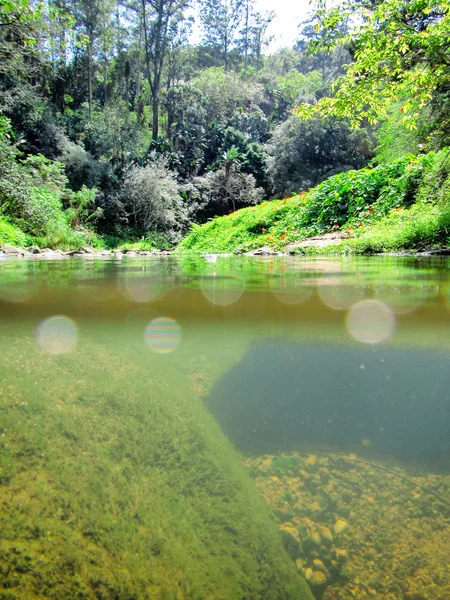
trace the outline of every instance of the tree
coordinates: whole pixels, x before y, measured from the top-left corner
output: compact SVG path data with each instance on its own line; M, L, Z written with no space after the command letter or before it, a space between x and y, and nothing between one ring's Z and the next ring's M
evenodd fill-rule
M317 184L322 180L341 171L364 167L373 155L373 141L365 130L357 131L352 131L347 123L333 119L329 119L324 123L319 117L305 122L297 116L293 115L276 129L270 142L267 147L269 155L269 175L273 181L275 197L305 190Z
M170 50L170 41L176 37L185 16L184 12L189 4L189 0L141 0L144 36L144 43L147 77L152 96L152 137L156 142L159 132L159 112L163 70Z
M203 205L203 218L215 215L220 211L224 214L247 205L256 204L261 201L264 195L264 189L256 187L255 178L249 174L241 172L236 166L235 161L237 157L235 152L232 153L228 152L224 158L224 166L216 171L210 172L203 176L195 178L193 182L195 187L200 195L201 201Z
M214 48L217 54L218 61L222 63L227 72L229 65L229 55L231 48L235 45L238 31L244 16L244 0L201 0L200 7L200 21L203 28L205 45Z
M318 11L328 32L316 45L316 50L329 49L343 42L351 46L354 62L346 66L346 73L336 81L336 94L330 98L323 98L316 106L302 105L298 113L305 117L315 114L348 118L353 127L359 127L365 120L374 123L385 118L392 103L400 100L400 116L410 129L416 127L420 115L438 93L450 86L450 0L382 0L360 2L344 1L340 6L327 10L322 8ZM354 26L348 35L342 36L341 27L343 20L351 20Z
M11 0L3 0L0 3L0 110L11 109L15 103L20 102L25 98L32 103L36 98L36 91L33 82L39 73L40 59L37 44L37 40L39 33L39 25L42 20L41 12L26 0L9 1Z
M87 75L88 97L88 112L89 120L92 120L93 110L93 83L95 63L94 61L97 50L97 44L100 38L105 35L111 15L111 0L75 0L75 15L78 40L79 45L86 47L87 55Z
M164 235L173 242L179 241L189 225L188 212L182 200L180 187L173 172L169 171L165 160L160 157L146 166L132 168L125 179L123 193L125 204L128 208L132 223L137 230L143 233L156 232Z

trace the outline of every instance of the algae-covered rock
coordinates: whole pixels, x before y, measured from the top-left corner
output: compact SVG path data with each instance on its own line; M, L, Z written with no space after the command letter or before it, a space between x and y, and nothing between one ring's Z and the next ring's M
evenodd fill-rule
M320 535L322 543L326 545L330 545L333 541L333 536L329 528L324 525L319 525L318 527L318 531Z
M13 332L10 325L7 338L0 337L0 351L3 357L0 372L4 392L0 409L0 421L5 435L2 439L2 483L0 487L0 527L3 537L0 558L0 573L8 573L6 583L0 576L0 590L18 598L90 599L105 598L149 600L155 598L234 600L312 600L310 589L283 548L280 535L241 460L212 417L190 390L180 371L166 357L146 354L140 335L129 341L110 328L103 329L84 323L82 349L63 356L45 355L35 347L33 326Z
M309 579L309 583L313 588L318 587L324 586L327 582L327 579L326 574L321 571L314 571Z
M342 519L338 519L335 523L333 528L336 535L339 535L345 531L348 527L348 523Z

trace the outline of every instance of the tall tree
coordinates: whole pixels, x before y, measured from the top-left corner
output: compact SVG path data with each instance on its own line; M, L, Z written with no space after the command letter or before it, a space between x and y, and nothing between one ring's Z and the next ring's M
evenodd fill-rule
M170 41L176 36L185 17L185 11L189 5L189 0L141 0L141 6L144 35L144 45L147 77L152 97L152 138L157 141L159 132L159 112L163 70L170 50Z
M112 11L113 9L112 0L75 0L75 12L76 26L78 38L78 44L85 46L87 54L87 73L88 95L88 111L89 119L92 120L93 108L93 93L95 62L96 55L99 48L99 41L103 38L101 46L105 47L106 32L112 24Z
M229 64L229 55L230 51L237 42L237 35L246 12L245 0L200 0L200 20L203 30L203 38L205 45L211 47L217 52L218 58L221 62L226 70L228 70Z
M34 93L32 84L38 73L40 58L37 45L37 39L39 35L39 26L42 21L42 15L40 11L26 0L1 0L0 5L0 110L11 107L19 98L25 95L31 97Z

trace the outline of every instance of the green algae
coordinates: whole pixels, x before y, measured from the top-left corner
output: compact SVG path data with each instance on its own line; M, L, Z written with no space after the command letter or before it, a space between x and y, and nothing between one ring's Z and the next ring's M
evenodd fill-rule
M83 326L83 341L70 355L48 356L36 349L32 335L34 322L3 326L1 380L1 479L0 492L2 540L0 548L1 588L4 597L14 598L223 599L310 599L310 593L282 548L276 528L245 471L240 458L196 396L188 391L185 376L171 363L151 352L109 327Z

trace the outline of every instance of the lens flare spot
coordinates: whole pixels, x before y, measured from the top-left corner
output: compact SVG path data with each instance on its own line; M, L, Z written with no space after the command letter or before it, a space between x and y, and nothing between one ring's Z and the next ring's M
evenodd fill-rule
M55 355L68 353L76 346L78 335L77 326L69 317L56 315L48 318L39 324L36 330L36 342L39 348L44 352L51 355Z
M273 279L269 280L269 287L271 288L274 295L279 301L285 304L299 304L305 302L313 293L314 287L310 285L306 285L304 278L295 276L293 277L286 277Z
M206 299L213 304L225 306L235 303L242 295L245 287L245 283L243 279L239 277L219 277L214 274L202 277L200 284L202 292Z
M175 350L181 342L181 329L178 323L173 319L165 317L161 317L152 320L146 327L144 333L144 340L146 345L153 351L159 354L167 354Z
M27 281L11 282L0 283L0 299L13 303L25 302L31 299L35 295L38 290L38 283L32 280Z
M161 298L166 292L168 288L168 283L160 277L148 276L144 276L142 277L124 277L119 279L118 284L119 291L129 300L133 302L140 303L152 302Z
M345 285L342 281L330 280L325 280L327 279L321 281L317 288L320 299L325 305L335 310L346 310L357 302L363 300L366 294L366 287L358 285Z
M389 306L377 300L365 300L352 306L348 312L347 317L347 329L350 335L358 341L368 344L376 344L386 340L391 336L395 328L395 317Z

